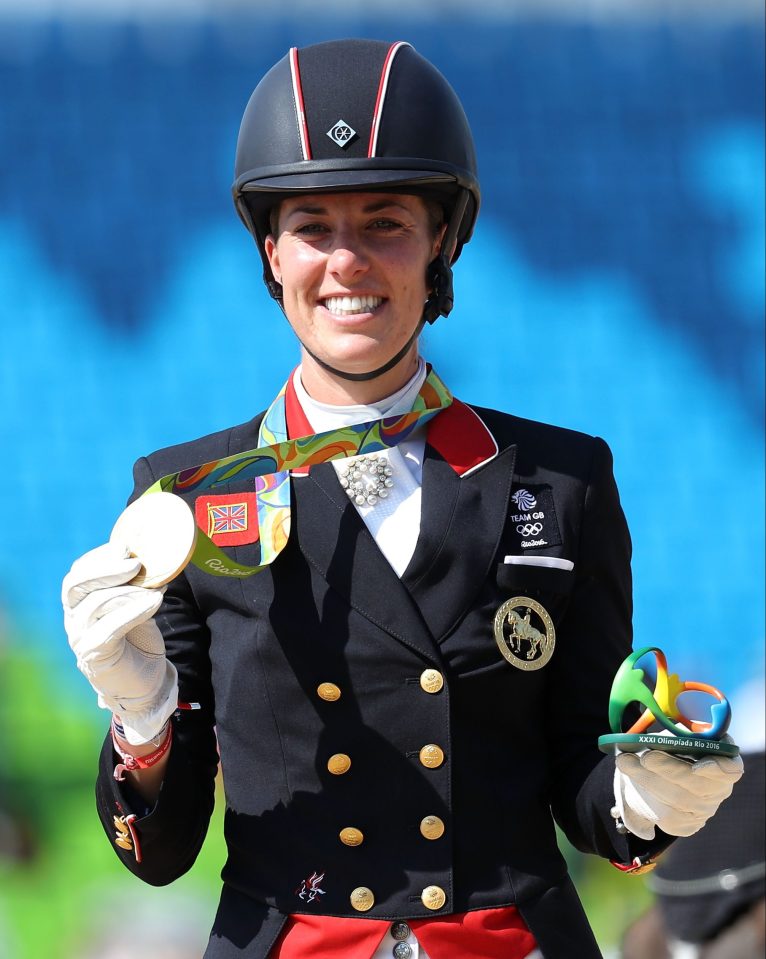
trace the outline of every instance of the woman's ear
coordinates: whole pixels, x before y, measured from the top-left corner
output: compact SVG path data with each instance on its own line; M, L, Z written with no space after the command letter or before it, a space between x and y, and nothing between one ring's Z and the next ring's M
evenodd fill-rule
M273 235L269 234L264 241L264 248L271 270L272 274L277 282L281 284L281 272L279 266L279 256L277 243Z
M442 246L447 226L446 221L440 226L434 241L432 252L432 260L438 256L442 251Z

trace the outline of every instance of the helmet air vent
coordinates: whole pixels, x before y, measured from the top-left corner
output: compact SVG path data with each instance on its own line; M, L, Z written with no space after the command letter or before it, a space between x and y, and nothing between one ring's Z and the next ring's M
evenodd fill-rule
M396 53L403 47L412 45L404 41L393 43L387 54L382 71L373 115L368 153L369 158L375 157L376 153L380 121L383 111L390 73Z
M290 50L290 65L295 106L301 146L304 161L312 159L308 128L306 121L304 100L300 74L297 48L293 46Z

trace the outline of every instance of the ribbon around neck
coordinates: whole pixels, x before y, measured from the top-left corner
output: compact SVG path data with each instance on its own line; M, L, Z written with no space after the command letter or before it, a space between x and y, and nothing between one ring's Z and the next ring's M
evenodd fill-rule
M189 493L208 490L233 482L255 478L261 551L259 566L239 564L200 530L190 562L202 571L212 575L241 578L257 574L274 561L288 541L290 529L290 508L289 471L347 457L370 454L394 447L408 438L415 429L425 424L453 402L452 395L432 369L428 374L409 412L288 440L285 409L286 383L266 413L259 431L259 447L161 477L141 495L158 492Z

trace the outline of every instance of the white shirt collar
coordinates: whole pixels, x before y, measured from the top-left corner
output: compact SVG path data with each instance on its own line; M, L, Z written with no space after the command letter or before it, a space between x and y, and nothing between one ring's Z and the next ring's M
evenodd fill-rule
M307 392L301 381L301 366L298 366L293 375L293 385L296 395L314 432L323 432L344 426L408 412L428 374L425 362L421 356L418 365L418 369L410 380L396 392L370 405L332 405L315 400Z

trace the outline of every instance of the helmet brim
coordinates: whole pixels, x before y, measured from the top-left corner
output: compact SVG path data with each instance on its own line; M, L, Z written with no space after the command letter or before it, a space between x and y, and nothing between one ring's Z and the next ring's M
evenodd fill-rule
M349 192L364 188L375 190L384 190L388 187L401 187L410 186L421 189L430 185L442 188L459 185L458 179L452 174L440 171L408 169L369 169L369 165L359 170L337 169L287 172L271 175L252 177L245 173L234 185L234 193L254 193L259 192L272 194L318 192Z
M404 165L399 169L395 161L381 159L377 160L352 161L346 161L341 169L335 161L313 162L308 170L305 163L271 170L269 168L242 173L233 184L232 191L237 209L246 226L251 230L260 246L268 231L268 212L280 199L308 193L387 192L408 192L430 196L444 204L447 209L453 204L455 195L462 189L466 189L471 199L464 218L457 231L458 250L470 237L476 217L478 202L478 188L474 178L466 171L456 171L454 167L443 170L433 168L419 169Z

